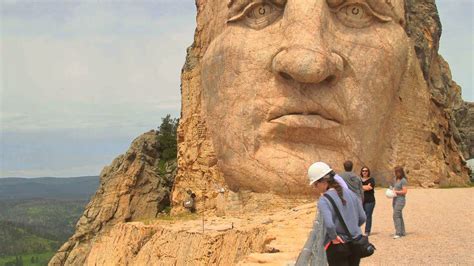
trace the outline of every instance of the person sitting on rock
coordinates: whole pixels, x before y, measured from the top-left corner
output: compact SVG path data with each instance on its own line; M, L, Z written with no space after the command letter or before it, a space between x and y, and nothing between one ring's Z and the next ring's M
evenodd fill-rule
M192 213L194 213L196 210L195 202L196 194L191 191L188 191L189 196L187 200L183 202L183 206L187 209Z

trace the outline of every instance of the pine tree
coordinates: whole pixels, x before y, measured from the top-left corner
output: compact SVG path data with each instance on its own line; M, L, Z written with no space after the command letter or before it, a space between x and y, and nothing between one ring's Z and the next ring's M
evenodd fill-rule
M158 141L159 145L160 159L165 162L167 162L171 160L176 159L177 153L177 130L179 119L173 118L168 114L165 118L162 118L162 122L159 128Z

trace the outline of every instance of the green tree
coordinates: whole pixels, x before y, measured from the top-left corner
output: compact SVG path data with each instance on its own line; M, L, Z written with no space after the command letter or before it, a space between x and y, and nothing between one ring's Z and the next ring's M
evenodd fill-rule
M176 159L177 153L177 130L179 119L173 118L168 114L165 118L162 118L162 122L159 127L158 140L159 145L160 159L164 162L162 163L172 160Z

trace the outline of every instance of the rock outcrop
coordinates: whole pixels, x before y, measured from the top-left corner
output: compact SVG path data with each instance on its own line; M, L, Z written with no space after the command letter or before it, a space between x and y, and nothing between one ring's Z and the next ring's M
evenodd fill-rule
M405 1L407 23L406 30L409 37L413 40L420 65L431 95L431 103L430 113L433 118L430 125L431 131L431 142L435 145L425 154L431 157L437 152L443 156L439 160L446 165L445 169L425 182L418 183L422 186L445 185L462 185L467 183L467 171L465 159L461 154L468 140L465 136L461 136L458 127L461 123L457 123L456 114L461 107L466 105L461 96L461 87L452 80L451 72L448 64L438 52L439 46L439 42L442 32L442 27L435 2L434 0L426 0L422 1L412 0ZM422 166L424 168L432 166L430 164Z
M96 239L101 235L106 233L116 224L120 223L154 218L166 207L170 205L170 192L176 168L174 164L169 164L163 176L158 175L157 165L159 160L157 136L157 131L150 131L135 139L126 153L115 158L110 166L106 166L101 172L99 188L87 206L77 224L75 233L59 250L50 262L50 265L83 265Z
M146 225L139 223L127 223L115 226L107 236L103 236L92 248L84 265L233 265L251 252L263 252L266 234L266 230L262 227L255 227L247 229L237 229L223 228L221 232L217 231L204 233L199 231L175 230L170 226Z
M463 150L463 155L466 160L474 158L474 103L470 102L465 102L455 111L456 125L459 132L459 137L456 139L460 145L462 152Z
M287 201L285 205L258 212L252 211L237 217L203 217L192 214L188 214L172 218L168 217L142 222L119 223L112 227L109 231L98 236L91 248L83 265L235 265L273 261L273 265L279 265L286 261L290 262L295 260L306 239L307 232L311 229L312 220L315 215L314 203L304 204L300 201L297 208Z

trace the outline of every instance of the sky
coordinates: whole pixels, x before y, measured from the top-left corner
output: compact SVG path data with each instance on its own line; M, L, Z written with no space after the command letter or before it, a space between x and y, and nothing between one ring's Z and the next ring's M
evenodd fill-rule
M96 175L117 156L125 152L134 138L151 129L156 129L166 113L178 118L180 111L180 72L185 60L186 48L192 44L195 25L195 0L138 0L134 1L54 0L43 1L11 0L0 0L0 177L30 177L49 176L64 177ZM474 0L437 0L438 7L443 27L440 52L450 65L454 80L462 86L464 100L474 101L474 94L472 74L473 66L473 18Z

